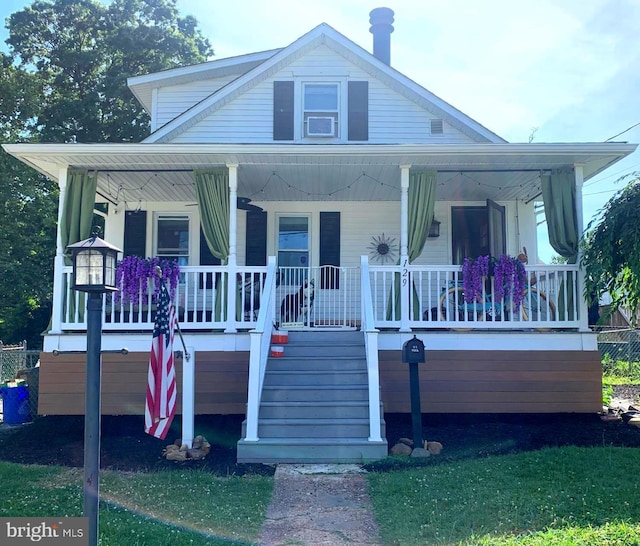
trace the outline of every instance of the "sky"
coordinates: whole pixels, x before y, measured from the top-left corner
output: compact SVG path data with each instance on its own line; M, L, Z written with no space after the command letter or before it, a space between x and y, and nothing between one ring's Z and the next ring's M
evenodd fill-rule
M324 0L312 3L299 0L176 0L180 13L195 16L203 34L210 40L217 59L286 46L324 21L368 51L372 51L372 36L369 31L369 13L374 7L386 6L395 11L394 31L391 37L391 66L510 142L601 142L610 139L640 144L640 0L418 0ZM624 183L617 180L625 174L640 170L640 150L600 175L586 182L583 190L585 226ZM33 2L25 0L0 0L0 16L2 20ZM547 243L540 241L539 257L548 262L554 253ZM0 49L7 50L5 28L0 30Z

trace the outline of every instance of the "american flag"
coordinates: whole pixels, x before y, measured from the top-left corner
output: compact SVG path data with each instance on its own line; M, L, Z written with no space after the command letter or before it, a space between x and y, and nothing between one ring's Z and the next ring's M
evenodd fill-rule
M161 439L165 438L170 426L176 410L176 378L173 351L174 332L176 325L176 319L174 307L171 302L169 294L164 283L162 281L157 307L157 313L154 328L148 374L148 382L146 394L145 417L145 432Z

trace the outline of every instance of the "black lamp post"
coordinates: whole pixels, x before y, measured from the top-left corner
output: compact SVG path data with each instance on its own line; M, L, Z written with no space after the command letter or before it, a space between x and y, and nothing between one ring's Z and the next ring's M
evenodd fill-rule
M98 540L99 467L100 463L100 422L101 342L103 294L118 290L115 277L117 255L121 250L95 236L68 246L72 254L73 266L73 290L88 292L87 305L87 335L84 440L84 477L83 492L84 496L83 515L89 519L89 546L97 546Z

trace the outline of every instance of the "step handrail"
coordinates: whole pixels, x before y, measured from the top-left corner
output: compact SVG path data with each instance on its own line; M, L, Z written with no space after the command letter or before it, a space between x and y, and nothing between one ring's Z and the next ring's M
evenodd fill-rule
M369 441L376 442L382 442L381 432L380 395L378 349L378 331L375 327L373 308L372 292L370 280L368 257L364 254L361 258L361 324L365 339L365 345L367 368L369 408Z
M259 441L258 432L258 419L267 361L269 352L275 312L276 274L276 256L269 256L267 266L267 272L263 294L255 328L249 332L250 338L250 345L248 391L245 441L255 442Z

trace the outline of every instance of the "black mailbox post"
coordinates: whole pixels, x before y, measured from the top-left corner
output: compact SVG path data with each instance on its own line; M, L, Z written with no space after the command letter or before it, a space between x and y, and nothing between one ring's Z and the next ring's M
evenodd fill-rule
M409 363L410 377L410 389L412 420L414 448L422 448L424 444L422 434L421 405L420 397L419 374L418 365L425 362L425 347L423 342L414 335L413 338L404 343L402 351L403 362Z

